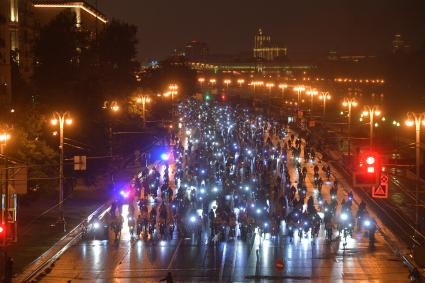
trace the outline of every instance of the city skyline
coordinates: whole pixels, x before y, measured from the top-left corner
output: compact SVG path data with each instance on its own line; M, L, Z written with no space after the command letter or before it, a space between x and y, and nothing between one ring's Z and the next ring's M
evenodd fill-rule
M172 53L173 49L179 48L189 41L196 40L206 42L209 46L211 53L229 53L236 54L250 51L254 43L253 38L259 28L272 35L276 42L288 48L288 56L292 58L326 56L327 51L334 49L343 53L372 54L390 52L394 34L400 33L408 44L415 48L422 46L425 33L425 25L421 24L425 9L425 3L415 0L406 3L394 0L388 1L360 1L352 2L331 0L324 2L300 1L289 3L273 0L267 1L260 6L247 4L246 1L233 1L229 3L219 0L212 3L200 3L192 0L181 2L158 1L146 3L138 3L128 0L121 1L103 0L98 2L99 9L110 17L128 21L139 28L139 59L162 58Z

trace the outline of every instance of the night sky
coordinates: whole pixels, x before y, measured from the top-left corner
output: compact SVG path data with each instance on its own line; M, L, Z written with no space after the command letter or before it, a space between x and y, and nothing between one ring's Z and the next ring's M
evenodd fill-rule
M213 1L199 0L98 0L98 8L110 18L117 18L139 26L139 59L162 58L171 53L174 48L182 47L185 42L195 39L207 42L211 53L233 53L250 52L253 44L253 36L260 27L272 36L273 40L286 46L290 57L298 59L325 55L330 48L345 54L375 54L390 50L393 33L401 33L409 45L416 48L425 41L425 0L294 0L290 1L280 0L217 0Z

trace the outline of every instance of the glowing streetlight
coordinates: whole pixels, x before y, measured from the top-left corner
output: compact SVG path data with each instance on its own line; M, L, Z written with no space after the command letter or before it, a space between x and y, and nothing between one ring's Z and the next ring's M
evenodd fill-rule
M70 116L69 112L60 113L55 111L51 120L51 124L54 126L59 125L59 149L60 153L59 176L59 199L60 217L59 221L64 224L64 231L65 229L65 222L63 210L63 203L64 193L63 189L64 177L63 167L64 159L64 124L70 125L74 122Z
M421 125L425 127L425 112L421 113L408 112L407 115L406 125L410 127L415 126L416 137L415 141L416 161L416 175L415 198L415 217L416 227L419 228L419 193L420 171L420 145Z
M297 97L297 103L299 106L300 102L300 96L303 91L305 91L305 87L303 86L298 86L293 88L294 90L295 92L296 90L298 97L297 95L298 99ZM298 111L298 107L297 105L297 109Z
M270 93L271 93L271 89L275 86L275 84L271 82L267 82L269 83L266 83L266 87L268 88L269 92Z
M245 80L243 79L238 79L237 82L238 83L241 88L242 86L245 82Z
M370 136L370 141L369 139L370 145L370 149L372 149L373 145L373 130L374 126L376 127L375 122L374 124L374 119L375 115L377 117L381 115L381 111L379 109L377 105L369 106L370 105L365 105L364 110L362 114L363 117L365 117L369 116L369 120Z
M201 77L203 78L198 78L198 81L200 84L202 88L204 81L205 83L205 78Z
M226 86L227 89L230 83L231 85L231 80L230 79L226 79L223 81Z
M282 90L282 94L283 94L285 89L289 87L288 86L287 84L279 84L278 87Z
M102 108L104 109L108 109L108 108L113 112L118 112L120 109L120 107L118 103L116 102L118 101L104 101L104 104Z
M330 96L329 92L321 92L321 96L320 94L319 99L323 101L323 118L325 117L326 111L326 107L327 101L331 99L331 94Z
M313 99L316 94L317 96L319 92L316 90L311 89L305 93L310 96L310 113L312 113L313 109Z
M142 109L143 127L147 126L146 125L146 114L145 116L146 110L146 103L150 103L151 101L151 100L148 96L144 95L140 95L142 96L137 97L136 101L137 103L142 105Z
M255 94L256 87L258 87L264 85L264 82L262 81L252 81L251 84L253 86L253 90Z
M171 109L172 107L171 111L172 113L171 112L171 117L173 120L174 108L174 95L177 95L178 93L178 85L174 84L170 84L168 88L169 88L169 92L171 95Z
M348 145L347 151L348 159L350 159L351 151L351 147L350 149L351 143L351 117L352 117L351 113L352 107L356 107L358 105L357 101L353 98L347 98L343 101L342 105L345 107L348 107L348 143L347 141Z
M211 85L215 85L216 83L216 79L212 78L209 80L209 82Z

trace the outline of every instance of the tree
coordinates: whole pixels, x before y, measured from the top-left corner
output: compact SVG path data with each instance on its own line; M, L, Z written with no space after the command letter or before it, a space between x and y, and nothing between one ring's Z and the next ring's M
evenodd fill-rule
M88 33L78 29L75 24L76 22L76 14L67 10L57 16L45 26L41 28L39 36L34 48L35 58L35 83L38 90L39 101L43 104L57 108L78 108L78 104L81 104L81 97L77 97L74 90L79 78L79 70L81 54L87 49L89 41Z
M133 93L137 86L135 75L139 68L139 64L136 60L137 28L136 26L121 22L117 20L112 20L98 36L98 40L92 45L92 50L93 58L97 59L96 70L98 75L102 80L102 90L105 98L123 98L127 97Z

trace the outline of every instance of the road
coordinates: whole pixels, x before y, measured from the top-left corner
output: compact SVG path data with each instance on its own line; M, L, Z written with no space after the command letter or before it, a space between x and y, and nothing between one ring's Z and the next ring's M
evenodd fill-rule
M191 238L178 239L176 235L169 241L131 241L126 223L119 241L93 240L83 241L69 249L55 264L51 271L41 280L44 282L157 282L171 271L175 281L196 282L243 282L247 281L304 282L312 281L333 282L348 281L407 282L408 270L394 254L379 234L374 249L369 248L368 240L362 232L356 231L353 236L345 241L334 235L335 239L330 243L325 242L323 227L318 238L313 240L309 237L300 239L296 234L293 243L286 237L284 224L279 237L272 237L268 233L263 239L258 235L249 243L236 239L231 239L214 246L209 244L207 232L203 232L203 241L199 244ZM308 195L312 195L313 163L307 165L308 172L307 177ZM325 182L323 189L323 198L329 201L329 188L333 182ZM288 166L291 176L294 181L296 172L294 162L289 157ZM346 198L347 188L338 190L338 199ZM275 262L280 259L284 261L284 269L278 269ZM127 206L123 207L123 215L126 220ZM357 209L355 204L353 213Z

